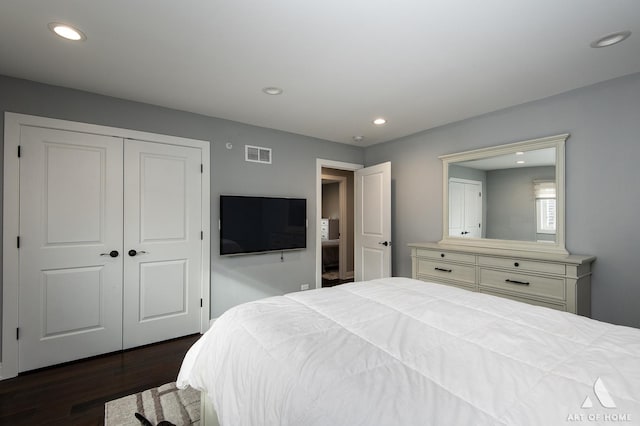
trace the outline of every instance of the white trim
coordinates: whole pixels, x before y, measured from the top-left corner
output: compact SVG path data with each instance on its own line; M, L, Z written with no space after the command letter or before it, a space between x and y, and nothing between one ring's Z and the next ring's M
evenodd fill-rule
M349 163L336 161L317 158L316 161L316 218L315 222L316 236L316 283L315 288L322 288L322 252L321 237L320 220L322 216L322 169L323 167L341 170L354 171L365 167L361 164Z
M342 176L339 180L339 206L340 212L339 235L339 278L342 280L346 279L347 255L347 247L348 249L347 240L348 236L347 229L348 220L347 216L348 212L347 205L347 178Z
M568 254L565 245L565 200L564 196L565 186L565 142L570 134L561 134L542 138L458 153L439 156L443 164L443 182L442 235L441 244L517 250L534 251L564 254ZM536 241L523 241L476 238L463 239L449 236L448 205L448 184L449 180L448 171L450 163L465 161L512 153L524 150L544 149L545 148L556 148L556 197L557 220L556 241L552 243L540 243Z
M19 160L17 156L21 127L28 126L71 131L145 141L150 142L192 147L201 149L203 170L202 177L202 230L204 234L202 245L202 257L201 296L203 300L203 306L201 311L200 332L204 333L209 327L210 303L210 242L211 235L210 222L210 142L185 138L111 127L29 115L5 112L3 203L3 257L2 358L0 366L0 380L14 377L18 374L19 346L15 334L18 327L19 269L19 252L16 246L16 238L19 233Z
M450 177L449 180L449 182L453 181L454 182L464 183L477 184L481 186L482 186L482 181L476 180L466 179L454 177Z

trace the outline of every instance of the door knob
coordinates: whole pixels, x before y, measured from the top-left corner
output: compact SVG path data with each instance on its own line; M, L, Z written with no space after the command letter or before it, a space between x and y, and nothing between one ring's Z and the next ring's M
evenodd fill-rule
M113 250L108 253L101 253L100 256L109 256L113 258L115 258L119 256L119 252L115 250Z
M391 245L391 242L387 241L382 241L384 242L379 242L377 243L385 246L385 247Z
M137 255L138 254L145 254L148 252L144 251L137 251L134 249L132 249L128 251L129 256L133 257Z

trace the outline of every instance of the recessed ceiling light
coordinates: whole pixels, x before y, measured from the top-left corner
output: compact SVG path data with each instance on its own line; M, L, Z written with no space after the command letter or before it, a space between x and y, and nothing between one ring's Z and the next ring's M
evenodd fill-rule
M514 154L519 156L521 155L524 155L524 152L520 151L519 151Z
M606 35L592 42L590 45L592 48L596 48L607 47L621 42L626 39L631 35L631 31L622 31Z
M276 87L266 87L262 89L263 92L269 95L279 95L283 93L283 89Z
M516 164L523 164L526 162L523 160L520 160L516 161Z
M356 136L354 136L352 137L353 141L358 142L360 142L364 140L364 137L360 135Z
M382 118L375 118L377 119L373 120L373 124L378 125L383 125L387 122L386 119Z
M69 25L60 23L53 22L48 24L49 29L57 35L65 39L73 41L82 41L86 40L86 36L83 32Z

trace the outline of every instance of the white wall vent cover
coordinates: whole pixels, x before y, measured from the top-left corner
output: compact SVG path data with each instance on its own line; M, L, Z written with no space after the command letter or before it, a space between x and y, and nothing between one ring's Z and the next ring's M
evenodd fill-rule
M254 162L268 164L272 163L272 148L267 148L255 146L245 145L245 160L250 162Z

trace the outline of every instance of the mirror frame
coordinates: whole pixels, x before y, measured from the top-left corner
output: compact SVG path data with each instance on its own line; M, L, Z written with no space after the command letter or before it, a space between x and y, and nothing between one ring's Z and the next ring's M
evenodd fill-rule
M438 243L442 244L464 246L472 246L488 248L533 251L560 254L568 254L565 245L565 142L570 134L561 134L552 136L485 148L439 156L443 165L443 193L442 240ZM449 165L453 163L484 158L513 153L520 151L527 151L545 148L556 148L556 206L557 214L556 241L552 243L544 243L533 241L505 240L498 239L449 237L449 187Z

